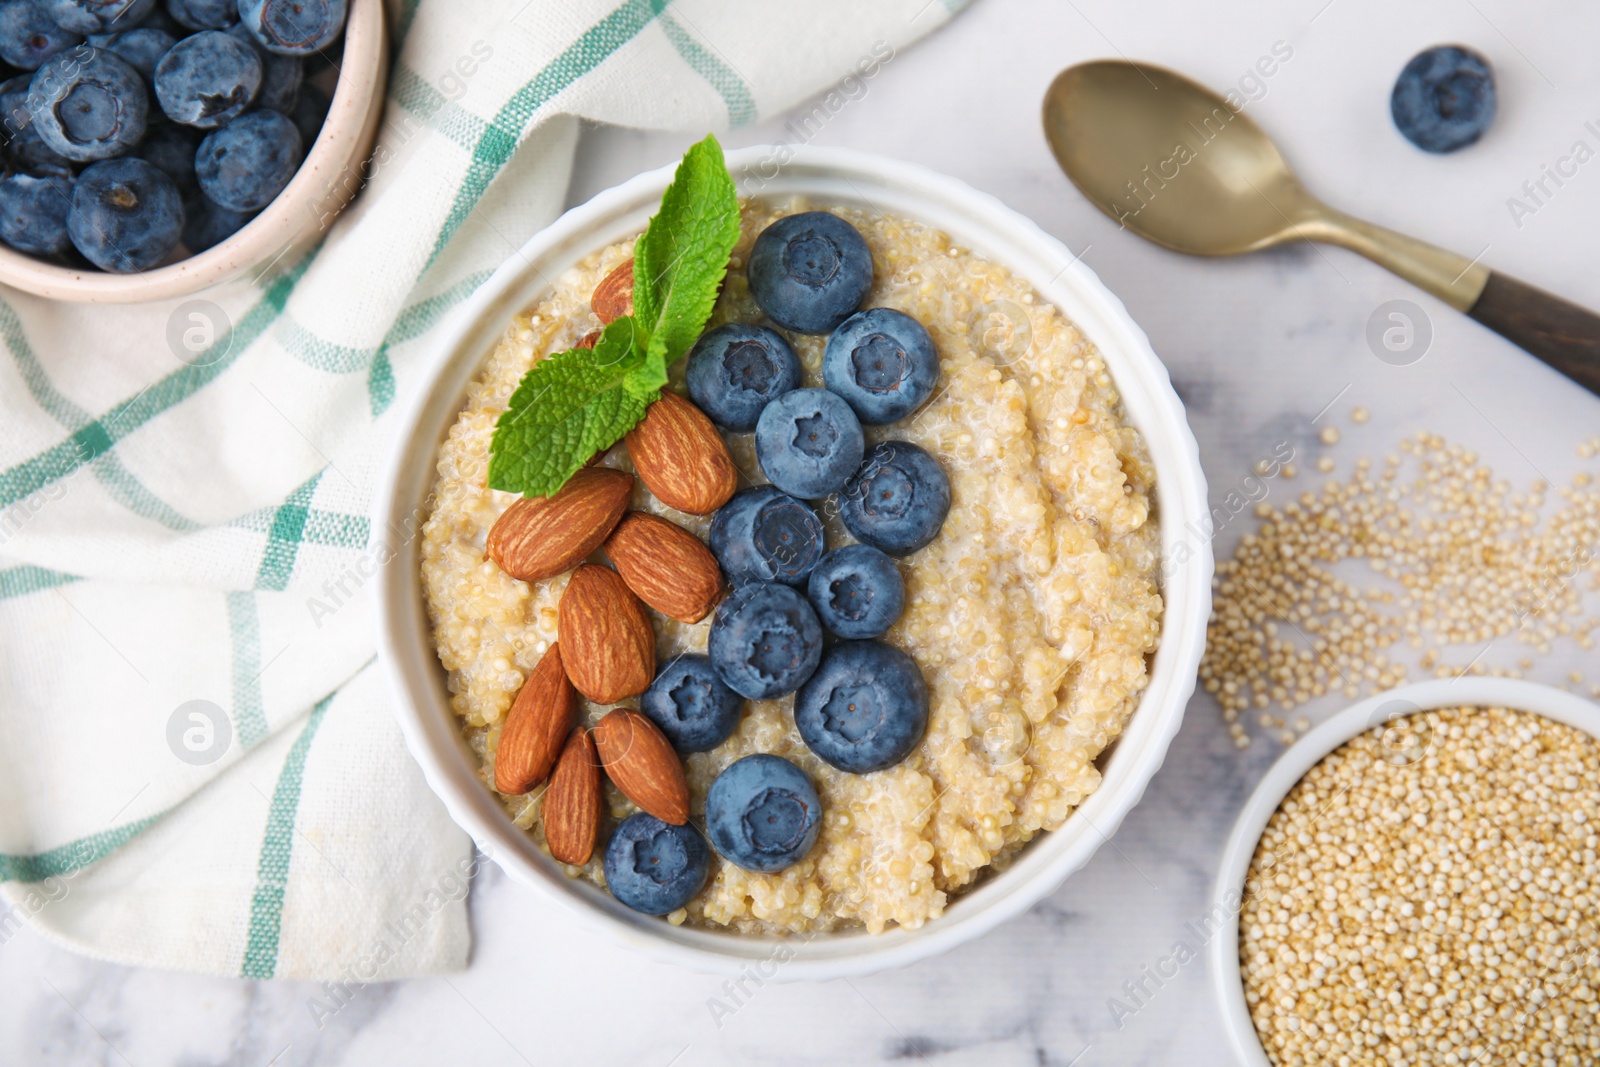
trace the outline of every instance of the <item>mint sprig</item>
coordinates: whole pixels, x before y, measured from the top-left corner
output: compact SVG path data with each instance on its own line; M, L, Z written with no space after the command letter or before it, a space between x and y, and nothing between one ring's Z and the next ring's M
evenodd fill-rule
M497 422L491 444L487 485L533 497L553 494L596 452L615 443L639 422L667 382L667 369L690 349L710 317L740 229L736 191L714 135L688 149L663 197L661 207L635 245L634 314L609 323L593 350L571 349L540 360L524 376Z

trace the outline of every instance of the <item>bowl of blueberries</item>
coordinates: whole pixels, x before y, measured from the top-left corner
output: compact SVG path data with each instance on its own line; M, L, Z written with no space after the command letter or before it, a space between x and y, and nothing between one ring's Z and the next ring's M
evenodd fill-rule
M122 303L178 297L270 263L318 236L360 187L380 118L387 61L381 0L0 0L0 252L0 282L52 299Z

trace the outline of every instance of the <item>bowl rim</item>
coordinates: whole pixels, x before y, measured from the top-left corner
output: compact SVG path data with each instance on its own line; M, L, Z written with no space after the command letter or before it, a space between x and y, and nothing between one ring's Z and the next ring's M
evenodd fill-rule
M1234 823L1220 862L1211 897L1213 912L1220 906L1225 914L1207 947L1210 970L1223 1023L1237 1061L1249 1067L1271 1067L1247 1008L1239 961L1238 930L1248 866L1270 818L1284 798L1312 768L1339 747L1383 722L1431 710L1456 707L1501 707L1530 712L1573 727L1600 739L1600 704L1565 690L1521 679L1463 676L1419 682L1378 693L1333 715L1290 746L1261 779Z
M514 880L532 886L566 906L581 923L655 959L729 976L754 966L763 978L790 981L852 976L903 965L949 949L1026 910L1083 865L1137 802L1163 760L1194 688L1210 605L1212 565L1205 483L1196 442L1166 370L1120 301L1058 240L988 194L915 164L843 149L758 145L727 153L727 163L745 195L878 204L867 192L1006 266L1077 324L1099 347L1116 380L1131 422L1145 438L1157 471L1156 496L1162 523L1163 621L1147 687L1118 740L1098 761L1106 778L1061 828L1036 838L1005 871L964 892L940 917L915 930L895 927L882 933L773 938L676 927L629 912L600 889L565 877L512 822L481 780L442 690L442 675L423 611L416 540L436 471L437 447L460 410L466 383L472 381L513 315L539 298L565 266L642 228L675 170L676 163L638 175L573 209L535 236L455 311L409 392L374 503L373 529L395 535L400 544L379 556L377 629L380 660L394 692L396 712L409 747L451 815Z
M118 273L52 264L0 244L0 283L48 299L85 303L131 303L175 298L197 292L267 263L269 267L288 251L323 229L360 187L365 176L350 177L372 146L382 108L388 58L383 0L352 0L345 28L337 82L323 127L289 184L244 227L206 251L144 271Z

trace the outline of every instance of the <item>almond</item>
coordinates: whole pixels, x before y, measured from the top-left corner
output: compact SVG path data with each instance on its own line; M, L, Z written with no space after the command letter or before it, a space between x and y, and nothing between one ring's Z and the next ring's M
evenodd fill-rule
M619 318L633 314L633 260L630 258L603 278L592 294L590 303L593 311L603 324L608 324Z
M611 468L581 468L553 496L521 499L513 503L495 523L487 536L485 554L509 576L530 582L552 577L572 568L605 540L627 508L633 485L633 476Z
M495 789L504 794L524 794L545 780L554 766L577 713L577 695L565 672L560 644L552 645L528 676L513 703L501 732L495 757Z
M670 521L634 510L626 514L605 543L608 556L630 589L644 602L662 614L687 624L702 620L721 597L724 587L719 565L707 546L696 536Z
M592 856L600 826L602 800L600 766L594 743L588 732L580 726L571 733L557 763L545 796L542 816L545 835L552 856L561 862L577 866L586 864Z
M655 648L653 629L644 608L615 570L594 564L582 564L572 575L558 605L558 624L566 671L574 686L594 703L609 704L643 692L654 678Z
M627 798L644 811L670 824L683 825L688 819L688 788L681 759L658 727L641 713L620 707L607 714L594 728L594 741L606 773Z
M691 402L670 391L665 391L648 409L645 416L625 437L636 472L655 496L670 507L692 514L709 514L727 502L737 488L738 473L724 441L708 417Z
M602 331L598 330L594 330L587 333L577 341L574 347L578 349L593 349L599 341Z

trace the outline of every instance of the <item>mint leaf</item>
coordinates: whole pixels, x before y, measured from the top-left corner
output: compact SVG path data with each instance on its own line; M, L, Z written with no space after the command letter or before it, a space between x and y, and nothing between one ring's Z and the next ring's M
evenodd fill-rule
M641 419L659 393L629 380L645 360L635 336L635 321L625 316L608 325L593 350L567 350L537 362L522 379L497 423L492 440L487 482L490 488L533 496L547 496L557 491L594 453L615 443Z
M740 219L735 185L726 168L720 144L710 135L687 151L662 199L661 207L635 245L634 270L634 314L645 342L642 347L646 358L632 380L636 390L653 391L666 384L666 368L686 353L698 338L712 312L739 230Z
M634 314L607 325L595 349L562 351L535 364L524 377L496 425L491 444L488 483L491 488L542 497L556 492L595 452L611 446L637 424L668 382L667 369L695 343L713 310L741 226L736 190L714 135L690 147L663 196L661 207L634 248Z

